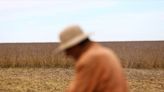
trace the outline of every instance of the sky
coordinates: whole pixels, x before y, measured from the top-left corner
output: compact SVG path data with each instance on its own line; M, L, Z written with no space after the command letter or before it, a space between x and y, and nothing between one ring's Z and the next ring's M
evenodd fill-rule
M17 42L59 42L59 33L66 27L72 25L78 25L87 33L94 33L90 38L95 41L143 41L160 40L164 41L164 0L0 0L0 43Z

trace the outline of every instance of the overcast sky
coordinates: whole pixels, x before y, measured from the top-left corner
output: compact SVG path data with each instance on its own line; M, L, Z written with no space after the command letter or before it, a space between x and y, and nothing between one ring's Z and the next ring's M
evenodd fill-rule
M95 33L91 37L92 39L98 41L117 41L152 40L164 40L164 0L0 0L0 43L7 42L54 42L58 41L58 34L66 27L73 24L77 24L81 26L84 31L88 33L93 32Z

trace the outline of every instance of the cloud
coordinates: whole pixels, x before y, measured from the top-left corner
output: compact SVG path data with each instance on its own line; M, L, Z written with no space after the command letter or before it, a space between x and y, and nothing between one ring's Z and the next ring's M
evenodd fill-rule
M61 16L65 15L64 16L72 14L77 14L81 12L85 12L94 10L103 8L112 7L116 5L117 5L118 2L117 1L101 0L93 0L95 1L89 0L82 0L84 1L76 0L41 0L6 0L2 0L4 1L0 1L0 13L1 11L0 17L0 21L10 21L29 17L42 16Z
M53 8L57 10L68 12L64 10L66 9L67 10L71 10L71 11L84 9L93 8L98 8L107 7L111 6L110 7L115 5L119 2L113 1L103 0L99 1L101 0L93 0L95 1L89 0L82 0L84 1L78 0L68 0L70 1L66 0L13 0L15 1L11 0L2 0L4 1L0 1L0 10L7 10L12 9L10 10L15 10L19 9L18 10L23 8L24 9L31 9L40 8L38 9L43 8L41 9L46 8Z

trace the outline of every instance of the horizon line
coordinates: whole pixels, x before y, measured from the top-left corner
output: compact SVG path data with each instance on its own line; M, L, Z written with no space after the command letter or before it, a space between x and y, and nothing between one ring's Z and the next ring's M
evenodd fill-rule
M123 41L123 40L119 40L119 41L94 41L94 42L164 42L164 40L125 40ZM12 44L12 43L61 43L59 41L54 41L54 42L51 41L48 42L48 41L47 42L43 42L43 41L37 41L37 42L0 42L0 44L10 44L11 43ZM93 40L92 40L93 41Z

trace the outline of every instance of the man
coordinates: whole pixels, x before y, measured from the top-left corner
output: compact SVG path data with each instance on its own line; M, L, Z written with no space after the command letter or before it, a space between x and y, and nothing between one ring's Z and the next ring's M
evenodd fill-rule
M82 32L81 28L78 26L71 26L67 28L60 34L60 37L61 43L58 49L60 51L65 51L66 53L66 55L73 57L75 60L75 70L76 70L74 78L72 82L66 92L128 92L127 86L127 82L124 75L122 67L121 67L119 59L116 56L111 50L104 47L95 42L92 42L88 37L89 35Z

